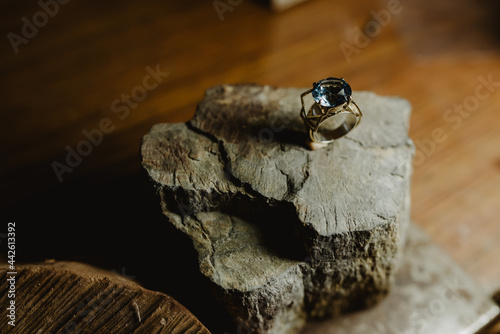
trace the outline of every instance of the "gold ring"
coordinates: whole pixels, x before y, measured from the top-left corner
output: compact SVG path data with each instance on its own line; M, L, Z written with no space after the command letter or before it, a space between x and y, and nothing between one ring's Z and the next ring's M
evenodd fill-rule
M362 115L361 111L351 97L352 91L350 86L342 79L330 77L314 83L313 88L301 94L301 100L302 106L300 114L309 133L310 140L317 143L326 144L330 143L342 137L354 129L360 123ZM310 93L312 98L312 103L304 100ZM306 105L311 105L307 109Z

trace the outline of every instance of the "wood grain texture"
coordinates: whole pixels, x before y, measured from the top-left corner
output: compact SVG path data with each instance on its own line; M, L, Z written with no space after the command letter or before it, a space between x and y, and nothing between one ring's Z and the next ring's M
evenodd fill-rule
M490 292L500 288L500 266L496 265L500 251L500 152L500 123L496 114L500 107L500 92L497 88L458 124L443 119L447 111L474 94L481 75L500 82L500 67L497 1L422 1L402 1L402 15L412 20L400 20L397 15L365 46L347 60L339 46L344 41L352 43L353 28L361 29L373 18L370 12L387 9L387 2L311 0L277 15L253 1L243 1L220 20L210 1L193 0L160 2L155 0L135 1L70 1L26 44L21 44L17 55L6 37L9 32L21 34L24 16L30 19L40 8L36 1L24 2L8 0L1 2L1 32L0 75L2 79L0 137L0 183L2 187L2 218L22 222L23 248L19 247L18 261L42 261L46 258L79 259L113 268L133 267L136 253L160 251L161 240L133 227L160 219L145 196L146 186L138 180L140 139L154 123L190 120L206 88L223 83L253 82L278 86L303 87L330 75L344 76L355 90L371 90L381 95L402 96L413 105L410 134L422 153L429 140L424 158L415 168L412 186L412 218L444 249ZM116 127L60 184L51 167L53 161L65 162L67 144L74 148L84 137L81 131L95 129L104 117L110 118ZM112 102L141 84L146 72L145 67L157 65L170 75L122 120L111 109ZM146 277L159 277L142 268L135 274L152 286L159 287L161 282L151 282ZM438 143L433 140L436 129L442 129L444 139ZM191 296L191 310L199 301ZM427 44L419 44L422 36L428 37ZM479 19L489 25L473 24ZM160 280L164 282L169 278L165 273ZM434 43L437 37L447 43ZM74 223L69 231L68 218ZM467 39L481 42L468 44ZM143 241L135 241L138 233Z
M80 263L70 262L57 262L48 264L17 266L16 285L16 316L15 327L9 326L5 320L1 322L0 329L2 333L106 333L112 334L139 333L175 333L210 334L194 315L172 298L164 294L147 290L141 287L136 283L115 273L103 271ZM6 267L0 267L1 291L8 291L7 272ZM4 310L10 301L5 293L1 293L0 304Z

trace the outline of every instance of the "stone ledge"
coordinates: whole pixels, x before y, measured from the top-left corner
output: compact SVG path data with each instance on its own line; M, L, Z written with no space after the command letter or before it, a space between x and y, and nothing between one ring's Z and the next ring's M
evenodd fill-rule
M143 164L160 196L163 212L178 229L189 236L198 252L201 272L217 285L218 295L238 322L244 323L256 333L291 333L302 327L308 318L319 318L374 304L386 294L392 281L409 220L409 191L413 146L407 134L410 111L409 103L399 98L381 97L369 92L355 92L353 96L365 115L360 125L356 130L322 150L310 151L305 146L305 130L299 115L301 89L248 85L226 85L209 89L191 121L185 124L162 124L154 126L144 138L141 149Z

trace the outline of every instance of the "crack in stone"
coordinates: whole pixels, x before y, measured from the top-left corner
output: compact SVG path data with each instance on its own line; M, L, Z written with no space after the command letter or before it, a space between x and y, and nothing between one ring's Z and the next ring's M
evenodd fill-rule
M173 186L176 187L178 183L177 178L177 171L178 170L174 169L172 178L173 182Z
M345 136L344 139L351 141L358 144L360 146L364 148L366 147L361 141L353 139L353 138Z
M242 181L231 172L231 160L227 151L224 145L224 141L219 139L214 135L199 128L194 125L191 120L186 123L188 129L198 134L203 136L216 144L218 144L220 161L223 166L224 173L229 181L238 188L243 188L242 190L249 195L260 199L264 199L271 206L275 206L282 202L290 202L293 196L297 194L304 186L310 175L310 166L312 161L310 155L306 153L306 162L303 167L304 173L304 178L298 183L293 182L292 178L275 164L277 170L286 177L287 183L287 190L282 199L275 202L262 194L252 188L250 184Z
M299 183L295 180L288 174L278 167L277 163L275 161L275 167L280 173L286 177L287 186L287 190L283 198L284 201L291 202L294 195L296 195L304 186L306 182L310 176L310 169L311 159L309 155L310 154L306 154L306 162L301 169L304 171L304 177Z
M224 146L224 141L219 139L212 134L198 128L191 123L189 120L186 124L188 128L192 131L205 137L218 145L220 154L220 161L223 166L224 172L227 178L232 184L241 189L240 194L255 198L260 201L258 202L267 203L269 207L276 207L282 203L289 203L287 196L280 200L276 200L269 198L264 195L253 189L249 183L243 182L231 172L231 160L229 156L228 152ZM296 210L294 211L293 214L298 218ZM288 177L284 172L283 174Z
M186 124L188 128L192 131L205 137L213 142L218 145L220 154L220 161L223 167L224 174L230 182L234 185L239 188L243 188L245 192L256 197L262 197L264 196L252 189L250 184L243 182L231 172L231 161L228 154L227 150L225 149L223 140L219 140L217 137L212 134L202 130L194 126L190 120Z
M329 218L327 214L326 213L325 208L322 206L319 207L321 208L324 218L325 218L326 232L329 233L330 227L329 219L327 218Z
M198 223L201 229L206 236L207 239L210 244L212 252L209 252L210 256L210 260L211 264L214 269L214 273L215 271L215 256L216 252L215 245L210 236L210 234L206 229L201 220L195 215L193 215L192 218L194 220Z
M394 171L390 173L390 175L398 177L403 179L406 177L400 173L394 172Z
M379 214L375 214L375 216L381 219L386 222L390 223L391 222L389 218L386 217Z
M337 207L335 204L334 208L334 212L335 224L335 228L337 231L338 227L338 220L339 222L338 218Z
M294 183L291 177L281 169L278 166L276 162L275 161L275 166L278 171L283 175L286 177L287 190L284 196L283 195L283 199L289 199L295 193L294 191L294 187L295 189Z
M303 167L305 177L304 175L304 177L302 181L297 188L297 189L295 192L296 195L304 186L307 180L309 179L310 175L310 166L312 161L310 155L308 154L306 154L306 162Z
M206 132L196 127L192 124L191 120L185 123L188 129L207 138L211 141L215 143L218 143L219 141L213 134Z
M231 227L227 235L227 236L224 241L229 240L235 236L236 234L235 230L236 222L234 221L234 217L231 215L229 215L229 218L231 222Z

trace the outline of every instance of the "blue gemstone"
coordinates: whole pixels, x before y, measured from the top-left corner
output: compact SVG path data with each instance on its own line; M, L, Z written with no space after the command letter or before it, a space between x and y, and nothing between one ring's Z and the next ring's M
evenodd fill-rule
M342 79L330 77L320 81L313 84L313 88L312 95L315 102L325 107L334 107L339 106L347 102L352 93L351 87Z

